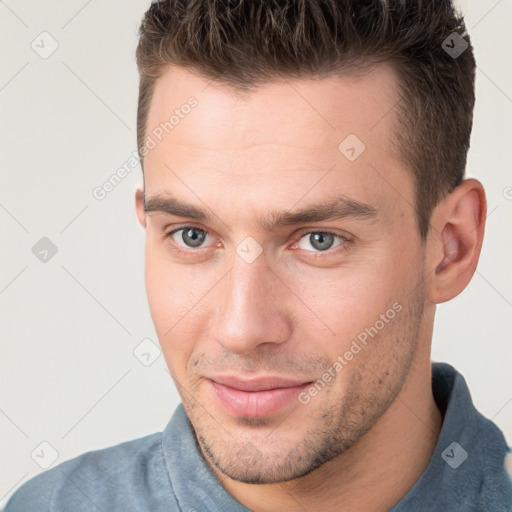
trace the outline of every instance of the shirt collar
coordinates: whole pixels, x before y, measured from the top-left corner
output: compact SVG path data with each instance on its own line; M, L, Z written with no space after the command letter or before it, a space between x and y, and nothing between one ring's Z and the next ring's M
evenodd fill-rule
M495 486L503 472L504 459L507 449L503 435L491 421L483 417L474 407L465 378L450 365L445 363L432 363L432 390L435 402L444 416L442 427L436 446L428 466L422 475L406 495L388 512L404 512L412 510L453 510L455 506L459 510L474 510L474 505L486 499L484 489L493 479Z
M163 433L162 442L165 460L172 487L181 510L187 511L192 510L198 511L251 512L225 490L205 460L198 446L193 428L182 403L180 403Z

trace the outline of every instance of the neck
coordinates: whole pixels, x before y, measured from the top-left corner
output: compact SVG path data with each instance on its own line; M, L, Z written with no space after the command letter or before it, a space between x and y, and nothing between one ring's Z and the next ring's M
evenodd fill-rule
M412 487L428 466L442 426L442 416L434 401L431 389L431 364L429 344L423 343L423 348L419 347L404 386L391 406L372 428L353 447L307 475L289 482L261 485L254 485L238 482L226 477L215 467L211 467L226 490L241 503L254 512L276 512L284 509L291 512L309 510L362 512L367 510L386 511L393 507Z

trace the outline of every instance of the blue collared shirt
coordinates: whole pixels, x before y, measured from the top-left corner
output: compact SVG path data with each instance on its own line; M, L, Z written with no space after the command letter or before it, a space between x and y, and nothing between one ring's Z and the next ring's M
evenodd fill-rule
M19 488L8 502L5 512L239 512L249 510L232 497L222 486L204 459L198 447L192 426L181 403L163 432L153 434L107 448L88 452L65 462L34 477ZM444 415L443 425L431 460L426 470L410 490L389 512L449 511L454 512L512 512L512 484L509 473L505 468L505 458L510 466L512 455L501 432L495 424L481 415L474 407L464 378L450 364L432 363L432 387L435 400Z

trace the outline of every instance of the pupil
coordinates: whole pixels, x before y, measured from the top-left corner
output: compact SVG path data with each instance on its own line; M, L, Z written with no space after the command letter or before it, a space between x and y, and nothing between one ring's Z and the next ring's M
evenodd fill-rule
M323 233L314 233L310 235L310 242L313 247L318 250L325 250L329 249L332 245L334 241L334 236L329 234Z
M195 229L190 229L182 231L182 238L184 243L192 247L197 247L201 245L205 238L205 233L199 230Z

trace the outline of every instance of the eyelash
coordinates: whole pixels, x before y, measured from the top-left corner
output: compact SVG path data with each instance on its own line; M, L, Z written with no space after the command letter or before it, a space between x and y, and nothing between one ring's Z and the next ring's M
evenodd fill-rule
M344 240L341 244L337 245L334 249L328 249L325 251L306 251L314 258L322 258L348 250L348 246L352 240L348 237L324 230L312 230L301 233L294 245L298 244L303 237L314 233L326 234ZM204 249L206 248L191 249L185 249L172 241L172 236L177 232L188 229L194 229L203 232L208 236L213 236L209 231L201 227L194 225L185 225L165 233L163 237L164 240L169 240L172 244L175 251L181 254L190 255L199 252L200 249Z

